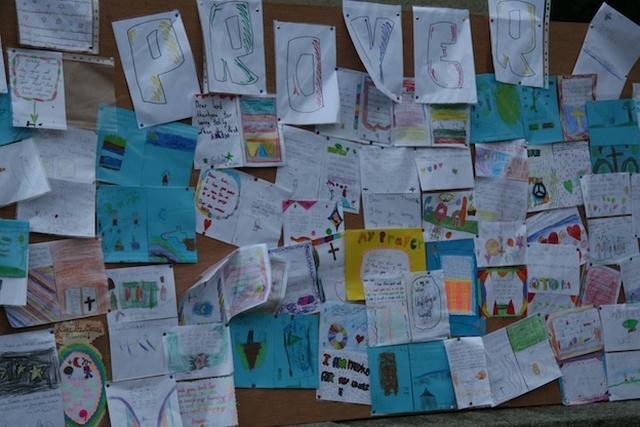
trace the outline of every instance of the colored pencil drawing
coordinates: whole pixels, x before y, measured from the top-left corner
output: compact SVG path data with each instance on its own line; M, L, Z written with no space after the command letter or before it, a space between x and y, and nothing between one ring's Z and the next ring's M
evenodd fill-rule
M475 143L503 141L524 138L520 101L517 86L498 82L492 74L476 75L478 94L478 103L471 106L470 135L470 143Z
M599 146L617 145L636 145L640 144L640 136L638 133L638 123L635 102L631 99L616 99L614 100L608 100L592 102L586 104L586 110L589 127L590 142L592 147Z
M29 230L28 222L12 220L3 220L0 220L0 277L24 278L27 276L28 260Z
M540 87L519 86L525 134L525 138L529 144L538 144L551 143L563 141L563 136L560 121L557 87L557 80L554 75L549 78L549 87L545 89Z
M448 191L450 192L430 193L423 193L423 210L422 219L427 241L452 240L458 240L466 238L470 238L478 234L478 222L475 217L476 213L476 209L474 205L474 195L473 191Z
M260 167L281 165L283 162L283 154L282 143L277 125L276 106L276 99L273 97L259 97L254 98L245 96L240 99L240 112L242 119L242 128L244 140L244 162L246 166L253 166Z
M587 120L586 103L595 102L596 84L596 74L590 74L588 75L567 75L558 77L558 93L560 108L560 119L565 141L589 140L589 125Z
M429 106L428 112L430 123L430 128L433 146L465 146L469 144L470 107L465 104L433 104Z
M210 0L198 3L198 8L201 26L203 28L207 65L207 81L210 91L224 93L257 94L266 92L266 75L264 63L263 23L261 2L256 0L242 1L217 2Z
M590 151L591 157L592 173L597 174L621 172L635 173L640 173L640 146L636 145L612 145L606 146L591 147Z
M478 280L481 296L481 311L486 317L519 316L526 314L527 306L527 271L525 266L520 267L511 267L489 268L480 270L478 276Z

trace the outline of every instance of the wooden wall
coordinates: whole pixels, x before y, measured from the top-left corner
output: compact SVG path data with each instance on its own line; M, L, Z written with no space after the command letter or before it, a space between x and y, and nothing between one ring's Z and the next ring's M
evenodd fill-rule
M370 417L370 407L366 406L317 401L313 390L238 389L237 394L240 426L278 425L362 418ZM115 81L117 106L131 109L132 106L111 27L112 21L166 11L177 8L180 12L188 34L198 70L202 71L202 34L194 0L171 1L165 0L100 0L100 56L116 58ZM275 83L273 45L273 20L331 25L336 27L338 66L364 71L343 22L341 9L336 7L289 5L264 3L265 48L269 93L275 93ZM552 23L550 34L550 71L552 75L571 73L587 30L587 24L563 23ZM231 251L234 247L209 238L198 236L199 264L179 265L175 268L177 291L179 296L197 280L199 274ZM484 17L473 16L471 22L476 70L478 74L492 72L488 20ZM4 49L17 46L16 12L14 0L2 0L0 14L0 32ZM557 381L505 404L504 406L529 406L561 403ZM411 11L403 11L404 44L404 68L406 76L413 76L413 35ZM269 181L275 181L275 168L263 168L246 171ZM361 215L346 214L347 229L363 228ZM17 332L10 327L4 315L4 309L0 308L0 335ZM108 340L104 337L94 344L99 347L108 366L110 365ZM508 319L489 319L488 330L494 330L509 323ZM15 205L0 209L0 217L15 218ZM640 81L640 66L635 66L628 81ZM51 236L32 234L31 242L50 240ZM631 97L630 83L627 83L622 97ZM194 172L192 184L196 177Z

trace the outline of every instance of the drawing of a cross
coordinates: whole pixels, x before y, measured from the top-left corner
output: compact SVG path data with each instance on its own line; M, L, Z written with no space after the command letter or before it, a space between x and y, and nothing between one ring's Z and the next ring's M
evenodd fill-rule
M332 242L330 242L330 247L331 249L327 251L333 256L334 261L338 260L337 259L335 252L339 251L341 249L339 248L334 248Z
M86 300L84 302L88 307L88 312L91 312L92 310L92 304L97 301L96 300L91 298L89 295Z
M618 170L617 157L623 155L624 153L616 151L614 146L612 146L611 149L611 154L606 155L606 157L610 157L612 158L613 166L613 171L617 171Z
M576 106L573 110L569 115L576 119L578 126L578 130L580 131L584 131L581 118L585 116L585 113L583 112Z

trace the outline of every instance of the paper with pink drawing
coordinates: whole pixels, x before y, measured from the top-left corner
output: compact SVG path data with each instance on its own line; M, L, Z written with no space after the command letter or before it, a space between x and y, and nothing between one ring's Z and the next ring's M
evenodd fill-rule
M436 148L425 148L415 160L422 191L427 191L453 189L474 188L473 168L471 157L471 150L467 147L459 147L453 148L440 147Z
M580 181L585 204L585 209L587 218L593 218L618 215L631 214L631 191L630 174L626 172L621 172L617 173L595 174L581 176Z
M369 75L364 75L361 86L361 90L358 119L358 140L384 146L390 146L393 142L393 109L394 101L387 97L383 92L378 89Z
M334 26L274 21L275 52L277 113L279 123L304 125L337 122L340 105L338 83L336 69L336 32Z
M57 52L11 48L7 50L10 76L9 76L11 97L12 121L14 127L32 127L58 129L66 129L66 106L62 54Z
M277 246L280 237L283 218L282 209L282 202L290 197L291 191L269 182L254 177L241 171L230 169L205 169L200 174L196 191L196 232L237 246L242 246L260 243L266 243L270 246Z
M284 200L282 206L284 215L283 220L283 232L285 245L300 242L306 240L314 240L335 234L344 231L345 226L344 221L344 213L342 204L336 201L326 200Z
M492 267L499 266L520 265L525 264L526 256L526 227L525 223L521 221L501 222L486 222L480 221L478 235L474 238L476 259L478 267Z
M621 276L620 271L604 265L593 265L589 264L582 278L579 302L580 307L592 304L596 306L611 304L615 304L617 301L621 284Z

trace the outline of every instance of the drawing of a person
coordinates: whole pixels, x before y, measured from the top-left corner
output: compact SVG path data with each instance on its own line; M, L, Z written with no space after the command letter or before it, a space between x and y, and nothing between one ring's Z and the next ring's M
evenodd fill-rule
M167 170L165 170L162 175L162 179L161 181L163 186L167 186L169 182L170 176L170 172Z

